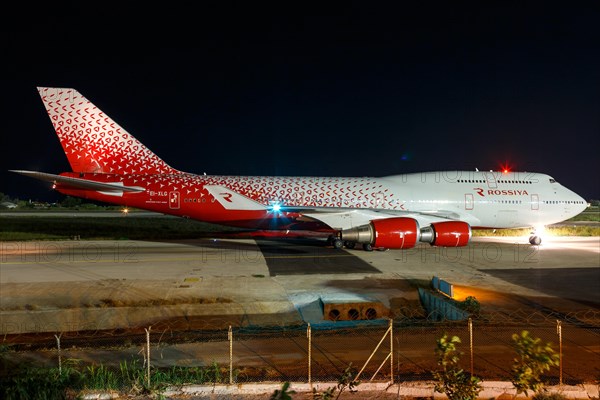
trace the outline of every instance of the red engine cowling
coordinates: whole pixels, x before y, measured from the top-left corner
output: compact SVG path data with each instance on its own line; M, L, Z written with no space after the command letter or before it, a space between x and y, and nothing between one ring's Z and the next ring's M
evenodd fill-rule
M414 248L420 237L420 231L418 222L412 218L391 218L371 221L375 232L375 239L373 245L377 247L392 249L401 249Z
M469 224L461 221L445 221L443 222L433 223L432 226L435 233L431 244L435 246L446 247L461 247L465 246L469 243L471 236L471 229Z
M374 220L368 224L348 229L341 232L341 236L343 240L356 243L370 244L377 248L400 249L407 249L412 248L419 242L429 243L433 246L446 247L460 247L465 246L469 243L471 236L471 229L468 223L460 221L449 221L437 222L423 228L419 227L418 221L412 218L398 217Z
M406 249L414 247L420 238L420 230L418 222L412 218L396 217L398 218L391 218L372 220L369 224L345 230L341 232L342 239L353 242L370 244L376 247L392 249Z

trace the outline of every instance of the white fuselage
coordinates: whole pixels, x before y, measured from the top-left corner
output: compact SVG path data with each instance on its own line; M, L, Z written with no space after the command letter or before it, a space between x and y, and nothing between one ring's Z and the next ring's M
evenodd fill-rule
M345 229L366 224L372 220L388 218L392 216L404 216L416 219L422 225L441 220L466 221L472 228L499 228L532 227L556 223L570 218L582 212L587 206L586 201L545 174L521 172L510 173L470 171L439 171L397 175L378 178L366 177L283 177L203 176L189 175L190 182L170 179L166 187L172 185L179 190L194 185L194 190L185 189L191 197L199 197L197 187L203 187L213 200L220 204L228 213L243 215L245 211L264 210L268 217L285 218L288 214L270 213L270 207L275 205L283 211L294 210L305 216L324 222L333 229ZM192 199L186 200L187 195L183 193L183 202L191 205L190 211L200 211L199 219L203 219L215 210L201 212L205 203Z
M392 176L379 179L387 184L398 197L397 202L401 204L402 210L436 215L448 212L448 216L467 222L474 228L482 227L499 228L527 227L552 224L566 220L582 212L587 206L587 202L577 194L561 185L547 174L519 172L514 173L457 171L441 171L443 172L420 173Z

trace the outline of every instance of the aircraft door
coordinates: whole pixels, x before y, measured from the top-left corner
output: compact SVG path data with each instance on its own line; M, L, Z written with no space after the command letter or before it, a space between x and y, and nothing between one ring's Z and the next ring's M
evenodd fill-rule
M532 194L531 197L531 209L534 210L539 210L539 196L536 194Z
M473 194L468 193L466 194L465 195L465 210L473 210L474 206L474 201Z
M485 172L485 175L487 179L488 188L493 189L497 188L497 183L495 174L492 172Z
M179 192L175 191L171 191L170 193L169 191L169 208L172 209L179 209L180 207L180 196Z

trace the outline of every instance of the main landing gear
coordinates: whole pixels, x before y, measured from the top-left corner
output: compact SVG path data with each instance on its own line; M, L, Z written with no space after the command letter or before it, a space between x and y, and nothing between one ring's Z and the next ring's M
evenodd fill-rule
M332 246L336 249L342 249L344 245L344 243L341 238L334 237L329 239Z
M357 243L349 241L345 241L338 237L332 235L328 239L328 244L332 246L335 249L341 249L345 247L347 249L354 249ZM374 249L372 245L367 243L363 243L362 247L364 251L373 251ZM377 250L388 250L381 248L377 248Z

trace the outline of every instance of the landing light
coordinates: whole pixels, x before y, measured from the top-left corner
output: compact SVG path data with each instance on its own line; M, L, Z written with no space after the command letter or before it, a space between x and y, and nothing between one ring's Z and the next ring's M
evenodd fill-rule
M122 209L121 212L125 215L127 215L129 213L129 209L126 207Z
M546 231L545 226L541 225L542 226L535 226L534 229L534 233L540 236L544 236L546 233Z

